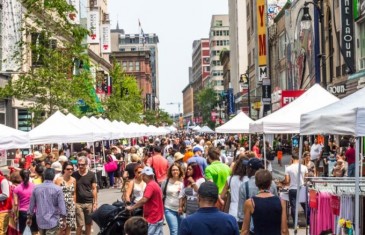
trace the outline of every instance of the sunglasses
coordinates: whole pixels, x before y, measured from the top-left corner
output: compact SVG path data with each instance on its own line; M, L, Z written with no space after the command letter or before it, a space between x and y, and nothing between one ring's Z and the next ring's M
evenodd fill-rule
M78 166L86 166L86 164L78 164Z
M73 171L73 168L67 168L64 170Z

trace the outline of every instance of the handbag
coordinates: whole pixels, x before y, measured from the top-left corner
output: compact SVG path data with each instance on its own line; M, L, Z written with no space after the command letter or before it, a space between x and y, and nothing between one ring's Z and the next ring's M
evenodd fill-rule
M229 211L231 201L231 197L230 184L233 176L231 176L228 184L228 189L226 195L226 200L223 207L223 212L228 213Z
M110 173L116 171L118 167L117 162L113 161L113 160L109 155L109 159L110 161L104 164L105 171L108 173Z

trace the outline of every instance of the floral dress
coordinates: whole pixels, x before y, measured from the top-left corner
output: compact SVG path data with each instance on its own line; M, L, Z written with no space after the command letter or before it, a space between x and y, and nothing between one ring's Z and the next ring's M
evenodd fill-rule
M66 219L66 223L71 229L75 229L76 227L76 219L75 204L73 199L74 191L75 191L74 184L67 186L65 181L64 180L61 184L61 186L63 190L65 201L67 214ZM62 224L62 219L60 219L60 224Z

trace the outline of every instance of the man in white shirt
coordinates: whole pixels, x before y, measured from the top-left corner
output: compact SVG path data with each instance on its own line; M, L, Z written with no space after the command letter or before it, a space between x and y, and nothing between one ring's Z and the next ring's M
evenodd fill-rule
M289 184L289 191L288 193L290 206L291 210L291 214L293 219L293 223L294 225L295 218L296 202L296 198L297 190L300 190L301 187L304 187L304 179L307 175L308 174L308 170L306 166L305 165L301 165L300 181L300 185L298 185L298 169L299 159L298 155L293 154L292 157L292 164L288 167L285 170L285 183ZM306 210L307 212L305 203L301 203L301 205L304 211L305 211L305 215L307 215Z
M311 146L310 153L310 157L311 161L315 164L316 170L318 170L322 149L322 145L318 143L317 137L316 139L315 137L313 145Z

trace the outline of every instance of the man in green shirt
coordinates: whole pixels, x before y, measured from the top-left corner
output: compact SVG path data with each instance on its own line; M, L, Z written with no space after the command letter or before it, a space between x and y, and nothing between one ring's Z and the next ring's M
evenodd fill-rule
M208 150L208 161L210 164L205 170L205 175L206 179L213 182L217 185L219 191L219 195L221 193L226 183L228 176L230 176L231 172L230 168L227 165L220 162L220 150L216 148L213 147Z

